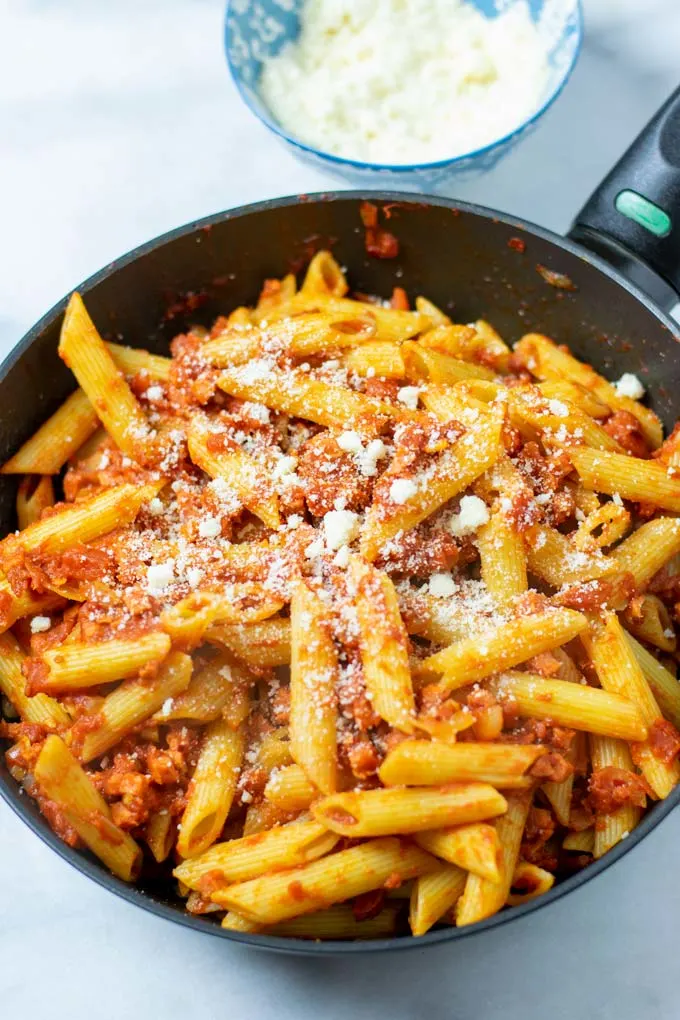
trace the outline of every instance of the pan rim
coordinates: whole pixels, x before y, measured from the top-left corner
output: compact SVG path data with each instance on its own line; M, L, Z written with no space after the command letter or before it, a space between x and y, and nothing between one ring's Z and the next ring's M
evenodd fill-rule
M434 930L420 937L405 936L353 942L335 941L319 942L231 931L202 916L189 914L180 907L168 904L110 874L96 859L63 843L42 818L36 817L22 788L6 774L0 776L0 796L37 837L74 868L99 885L131 904L181 926L255 948L293 955L329 956L370 952L402 951L446 943L495 929L526 916L582 887L619 860L656 828L680 801L680 786L676 787L666 799L654 805L631 835L590 865L561 882L546 893L520 906L507 909L473 925ZM680 327L652 302L648 296L600 257L588 251L575 242L527 220L479 205L440 197L392 191L338 190L286 196L224 210L170 230L136 247L85 279L76 289L85 294L125 267L173 241L230 220L279 208L316 202L359 201L396 202L402 205L435 206L497 222L547 241L592 265L638 300L680 342ZM64 297L39 319L0 363L0 385L40 334L60 317L69 298Z

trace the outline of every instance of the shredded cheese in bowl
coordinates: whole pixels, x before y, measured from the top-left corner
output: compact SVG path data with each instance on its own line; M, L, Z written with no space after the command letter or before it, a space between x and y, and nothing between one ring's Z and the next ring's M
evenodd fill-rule
M283 128L304 143L339 157L377 164L402 165L446 160L488 146L515 130L536 112L545 93L549 71L544 44L530 14L527 0L517 0L492 19L464 0L327 0L306 0L300 13L300 36L263 64L260 85L261 96Z

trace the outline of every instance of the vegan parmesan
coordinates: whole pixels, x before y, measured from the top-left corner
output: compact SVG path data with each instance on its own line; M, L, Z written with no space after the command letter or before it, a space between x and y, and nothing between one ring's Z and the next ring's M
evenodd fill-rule
M452 158L493 143L520 126L536 112L545 96L548 68L544 46L525 0L516 0L495 17L488 18L465 0L423 0L417 4L396 0L307 0L301 11L299 37L263 64L260 86L262 97L283 128L302 142L337 156L379 164L424 163Z
M640 400L645 394L645 389L638 377L631 373L624 373L619 380L614 384L618 395L636 400Z
M459 512L452 517L450 526L452 533L456 536L464 536L474 532L489 520L488 510L483 500L476 496L472 495L461 498Z

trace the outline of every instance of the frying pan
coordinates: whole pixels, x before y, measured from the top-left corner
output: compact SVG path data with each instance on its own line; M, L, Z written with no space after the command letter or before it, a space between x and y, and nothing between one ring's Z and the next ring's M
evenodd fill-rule
M486 316L510 343L532 329L550 335L613 380L630 371L642 378L655 409L669 429L680 415L680 334L666 312L680 300L680 221L680 89L656 116L582 209L567 240L529 223L475 205L395 193L345 192L283 198L217 214L164 235L112 263L79 287L99 330L126 343L164 353L171 338L192 323L209 324L220 312L255 301L263 279L301 268L315 250L328 246L349 272L354 289L385 295L398 283L412 295L423 293L463 322ZM633 833L600 860L557 885L548 894L470 927L438 929L420 938L398 938L356 943L318 943L225 931L209 917L187 916L167 881L150 870L134 888L111 875L88 853L72 850L59 840L7 772L3 758L0 767L0 794L39 837L84 874L136 905L199 931L276 951L315 954L349 953L428 946L485 931L544 907L602 872L645 837L680 800L680 786L653 807ZM0 403L3 415L0 455L4 461L50 415L73 389L73 379L56 354L66 298L33 327L0 368ZM401 247L397 258L384 260L367 257L358 207L366 198L375 203ZM6 476L0 477L0 523L4 532L14 527L15 484Z

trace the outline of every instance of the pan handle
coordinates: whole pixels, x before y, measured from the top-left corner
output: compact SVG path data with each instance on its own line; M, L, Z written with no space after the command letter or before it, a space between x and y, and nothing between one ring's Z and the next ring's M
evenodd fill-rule
M644 290L668 312L680 299L680 88L678 88L640 134L591 196L576 217L569 232L570 237L603 257Z

